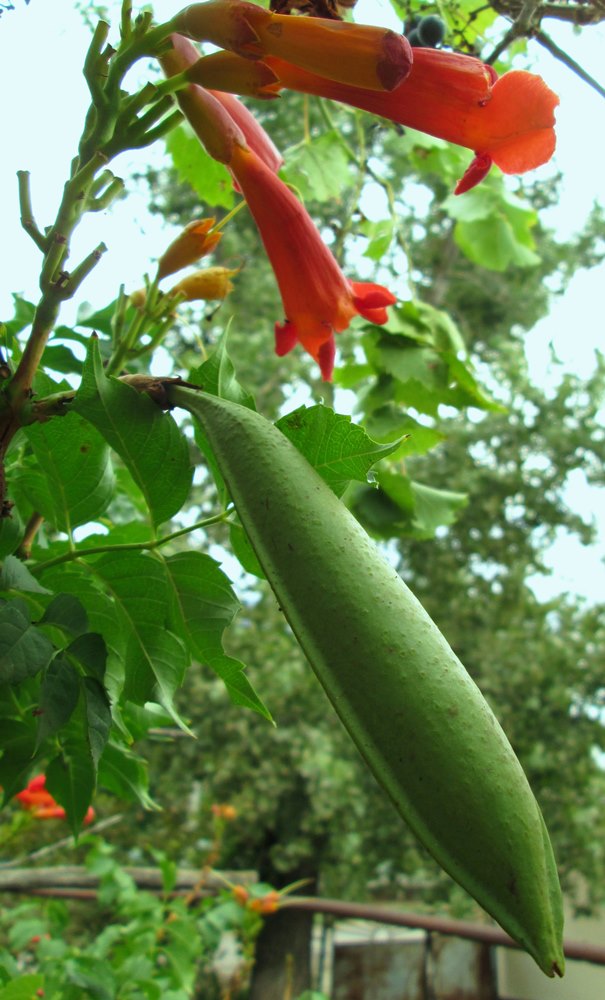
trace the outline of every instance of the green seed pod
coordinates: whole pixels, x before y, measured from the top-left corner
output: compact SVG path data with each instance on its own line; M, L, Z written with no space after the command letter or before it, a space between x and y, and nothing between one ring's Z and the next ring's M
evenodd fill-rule
M479 690L424 609L352 515L288 439L266 419L246 407L182 387L169 386L169 401L190 411L202 423L245 530L289 624L346 729L376 777L410 827L443 868L472 895L533 958L547 975L563 975L562 901L554 857L542 816L524 773L502 729Z

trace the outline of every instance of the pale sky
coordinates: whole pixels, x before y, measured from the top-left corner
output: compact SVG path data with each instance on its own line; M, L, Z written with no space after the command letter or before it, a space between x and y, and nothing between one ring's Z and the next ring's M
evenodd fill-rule
M81 68L90 33L69 0L15 0L16 9L0 17L0 78L2 141L0 156L0 190L2 194L2 239L0 243L0 317L12 316L11 291L18 291L35 301L40 254L20 227L15 171L27 168L31 173L34 211L40 228L52 221L88 101ZM603 184L605 156L605 100L533 42L530 69L540 73L562 99L557 114L557 149L553 162L534 172L534 178L548 177L555 168L562 171L565 178L558 207L545 213L544 221L564 237L579 229L596 199L605 204ZM110 249L85 286L85 297L99 307L115 296L121 280L130 288L140 287L142 276L170 239L164 221L148 214L145 195L135 193L106 212L90 216L78 230L71 259L75 262L104 240ZM542 321L527 337L527 354L536 383L549 384L555 376L546 371L548 345L551 341L566 369L587 377L592 369L595 347L604 348L603 302L605 266L578 275L546 320ZM588 550L564 538L549 553L554 576L536 581L536 593L545 598L567 589L600 601L605 595L605 528L600 546ZM605 26L592 27L574 35L570 27L551 20L544 30L604 85ZM581 474L569 486L578 511L603 521L603 491L586 487ZM355 19L397 28L401 27L386 0L358 0ZM151 149L124 155L112 165L117 172L143 171L147 162L162 163L161 143ZM158 19L168 17L178 9L174 0L160 0L153 6ZM61 318L66 323L74 318L73 306L68 303Z

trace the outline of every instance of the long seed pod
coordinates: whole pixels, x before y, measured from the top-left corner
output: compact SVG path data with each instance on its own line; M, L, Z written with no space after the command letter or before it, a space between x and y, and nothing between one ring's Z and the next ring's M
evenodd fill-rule
M202 423L243 525L282 610L334 708L377 779L420 840L440 864L528 952L547 975L563 975L562 902L555 861L543 818L523 771L505 735L481 693L427 613L355 519L288 439L264 417L247 408L191 389L168 386L170 403L187 409Z

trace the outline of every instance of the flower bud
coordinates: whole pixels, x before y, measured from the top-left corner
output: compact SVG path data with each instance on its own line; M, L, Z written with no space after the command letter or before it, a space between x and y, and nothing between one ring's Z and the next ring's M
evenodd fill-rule
M217 266L194 272L184 278L170 290L169 295L173 296L180 295L184 301L207 300L224 299L233 289L233 285L229 278L237 273L239 269L229 269L221 266Z
M195 220L189 224L169 246L159 259L157 276L159 280L182 269L187 266L196 262L203 256L212 252L222 237L222 233L210 231L216 222L214 218L202 220Z

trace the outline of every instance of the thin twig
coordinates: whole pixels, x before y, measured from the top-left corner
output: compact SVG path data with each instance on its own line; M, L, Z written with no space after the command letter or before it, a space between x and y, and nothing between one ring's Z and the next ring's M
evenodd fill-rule
M605 98L605 88L564 51L557 46L547 34L540 30L535 32L534 38L556 58L561 61L601 96Z
M34 218L31 200L30 181L30 176L29 171L17 171L19 193L20 215L21 225L42 252L46 253L48 249L48 240L39 229Z
M180 529L160 538L137 543L110 544L78 549L69 550L61 555L30 568L32 573L37 574L62 563L73 561L86 556L117 552L134 551L148 551L156 549L177 538L228 519L233 512L233 507L228 507L219 514L211 516L188 527Z
M521 9L518 15L508 31L489 56L483 61L487 64L493 64L496 60L508 47L516 39L522 37L527 37L533 33L533 23L540 4L540 0L525 0Z
M26 526L22 541L17 551L17 556L24 560L29 559L31 555L31 549L37 533L44 521L44 517L36 511L31 516Z

